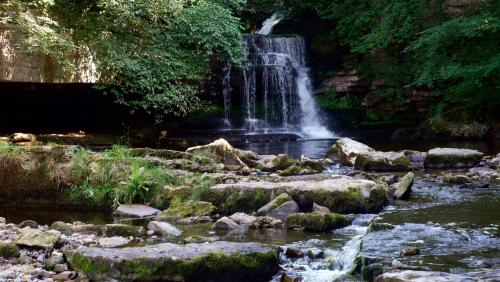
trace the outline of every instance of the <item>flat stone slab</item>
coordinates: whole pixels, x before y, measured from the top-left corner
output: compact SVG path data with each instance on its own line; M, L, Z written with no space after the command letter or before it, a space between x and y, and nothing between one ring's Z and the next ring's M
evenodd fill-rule
M93 281L189 281L269 281L274 274L279 270L278 251L274 248L268 247L258 243L240 243L217 241L217 242L198 244L194 243L182 245L167 243L149 246L118 249L93 248L83 247L65 252L71 267L84 274Z
M115 210L114 214L125 216L136 217L140 217L138 218L153 216L160 212L160 210L145 205L135 204L130 204L128 205L121 205Z
M436 148L428 151L428 152L424 159L424 168L453 168L472 167L478 164L481 160L484 154L476 150L467 149L451 148Z
M391 282L395 281L402 282L425 282L429 281L438 282L459 282L482 281L496 281L500 280L500 269L486 270L466 273L462 274L455 274L443 272L421 271L406 270L404 271L393 271L385 273L375 278L375 282Z
M34 229L27 227L19 230L14 240L17 245L31 248L44 249L48 250L52 249L60 237L60 233L56 231L54 232L44 232L37 229Z
M243 182L232 184L219 184L212 187L201 196L204 200L209 201L216 205L222 213L230 214L236 212L245 212L250 213L256 211L263 206L281 194L286 193L292 197L299 205L301 209L311 209L314 203L330 208L332 212L347 213L352 213L375 212L381 210L387 203L387 186L376 183L370 180L353 178L346 176L317 181L270 182Z

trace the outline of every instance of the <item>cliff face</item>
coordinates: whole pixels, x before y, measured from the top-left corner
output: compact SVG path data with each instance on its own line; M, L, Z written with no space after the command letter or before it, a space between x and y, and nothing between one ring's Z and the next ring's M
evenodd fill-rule
M74 55L71 60L75 66L76 70L73 74L66 74L62 73L58 65L53 59L46 55L38 52L27 52L20 47L21 38L14 25L0 25L0 81L23 82L56 83L96 83L99 77L96 68L96 63L87 48L80 48L79 53Z

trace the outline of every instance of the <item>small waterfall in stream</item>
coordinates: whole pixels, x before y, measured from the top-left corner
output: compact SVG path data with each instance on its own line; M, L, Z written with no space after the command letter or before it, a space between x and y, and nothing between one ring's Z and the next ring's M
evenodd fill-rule
M246 59L241 67L230 66L226 68L226 73L223 82L223 94L225 111L225 129L242 128L245 133L267 133L286 132L296 133L307 138L332 138L334 134L324 126L312 94L312 89L305 58L305 40L299 36L271 36L267 35L282 17L276 14L265 22L258 35L245 35L243 45L246 50ZM239 104L242 115L232 118L229 108L238 109Z

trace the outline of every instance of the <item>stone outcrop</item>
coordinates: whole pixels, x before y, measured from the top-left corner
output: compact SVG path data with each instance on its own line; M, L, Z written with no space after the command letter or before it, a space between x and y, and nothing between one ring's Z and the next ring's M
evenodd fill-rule
M363 154L374 152L375 150L364 144L349 138L342 138L337 140L335 144L328 150L326 156L336 158L340 160L341 164L349 166L353 166L358 155Z
M79 54L73 54L70 60L76 68L76 72L72 74L64 74L54 59L40 52L25 52L20 46L22 33L16 30L16 26L12 25L0 24L0 55L0 81L31 82L58 83L74 82L75 83L94 83L98 81L99 77L95 59L86 47L79 48Z
M94 281L109 281L113 280L124 281L247 281L269 281L274 274L279 270L278 263L278 254L276 249L264 246L258 243L236 243L219 241L214 243L180 245L167 243L151 246L131 248L115 249L93 248L83 247L65 252L70 266Z
M232 184L220 184L213 186L201 195L202 200L211 202L217 207L219 211L225 214L229 214L240 211L249 213L255 211L266 204L280 194L287 193L294 201L298 203L301 210L310 210L314 203L330 208L333 212L348 213L359 213L380 211L387 202L387 186L383 184L368 180L344 176L318 181L269 182L244 182Z
M483 153L476 150L467 149L451 148L434 148L436 149L429 150L426 155L424 161L424 168L453 168L472 167L480 163Z

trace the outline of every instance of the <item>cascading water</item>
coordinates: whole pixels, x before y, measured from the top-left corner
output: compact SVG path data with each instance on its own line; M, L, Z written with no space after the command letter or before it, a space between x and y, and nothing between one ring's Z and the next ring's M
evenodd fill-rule
M257 32L257 34L264 35L269 35L272 31L273 27L277 24L282 20L282 15L278 12L276 13L274 13L270 18L265 20L262 25L261 29Z
M281 18L277 13L265 22L258 35L245 35L243 45L246 50L247 56L242 68L228 67L223 83L223 91L225 111L225 122L226 128L231 125L242 128L247 133L294 132L308 138L330 138L334 135L323 124L312 94L310 81L305 59L305 40L299 36L270 36L264 35L271 31L274 25L278 23ZM231 118L229 111L229 107L239 104L243 106L243 117ZM239 90L239 95L235 94Z

